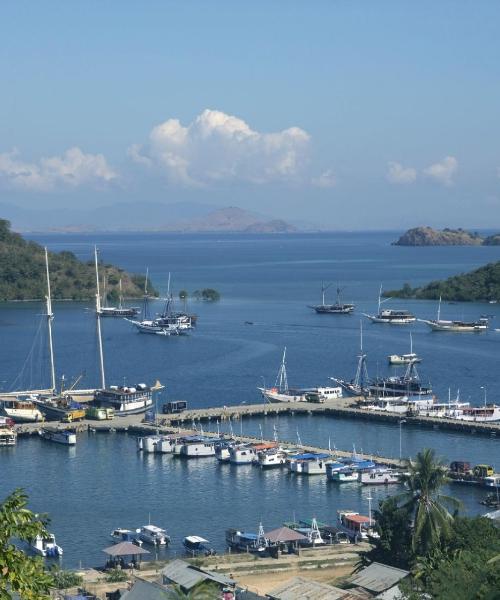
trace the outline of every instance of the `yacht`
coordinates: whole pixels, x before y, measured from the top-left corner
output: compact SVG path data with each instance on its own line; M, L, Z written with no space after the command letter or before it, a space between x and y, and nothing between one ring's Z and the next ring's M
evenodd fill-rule
M141 527L138 533L139 539L146 543L158 546L164 546L169 544L170 538L165 530L154 525L149 524L145 526Z
M40 437L45 440L57 443L64 445L76 445L77 437L75 431L64 429L46 428L42 428L39 432Z
M295 388L297 389L289 388L286 369L286 347L285 347L281 363L274 387L270 388L260 387L258 388L265 400L271 403L285 403L306 402L323 403L328 400L338 399L342 397L342 387Z
M58 557L63 555L63 549L56 543L55 536L49 533L48 535L44 537L40 535L36 536L29 544L31 549L36 553L44 557Z
M381 305L391 299L389 298L382 299L382 284L380 288L378 300L378 310L376 315L364 313L362 314L374 323L382 323L399 325L408 324L415 322L416 318L413 314L406 310L381 309Z
M333 284L330 284L325 286L323 282L321 290L322 302L318 305L313 305L309 307L313 309L320 314L351 314L355 308L355 304L345 303L341 303L341 289L337 286L337 291L336 302L333 304L325 304L325 291Z
M359 482L364 485L384 485L400 483L400 474L387 468L381 467L359 473Z
M157 382L156 386L150 387L144 383L140 383L135 386L120 386L112 385L107 388L96 390L94 400L96 406L113 408L117 416L142 413L153 407L153 392L161 385Z
M453 332L478 333L487 331L489 326L489 321L488 317L481 317L475 321L451 320L445 320L441 319L441 298L440 296L438 305L437 318L433 320L418 319L419 321L429 326L434 331L446 331Z
M104 280L103 300L102 305L100 308L99 316L103 317L135 317L140 313L140 309L137 307L124 307L123 304L122 279L120 277L119 284L119 302L118 306L110 307L107 306L106 280Z
M8 399L0 400L0 413L2 413L17 423L23 423L43 421L43 415L35 403L30 399L11 398L13 399Z

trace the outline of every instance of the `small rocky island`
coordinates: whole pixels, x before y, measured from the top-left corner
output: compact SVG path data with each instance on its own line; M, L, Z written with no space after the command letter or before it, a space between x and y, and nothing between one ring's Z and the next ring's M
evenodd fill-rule
M424 286L413 288L408 282L399 290L385 291L384 296L389 297L413 299L432 299L437 300L441 297L444 301L471 301L494 302L500 301L500 261L494 263L490 263L471 272L451 277L445 280L434 281Z
M0 218L0 301L44 299L46 292L45 256L43 246L31 241L27 241L19 234L11 231L9 221ZM67 251L56 253L49 252L49 262L53 299L88 300L95 298L95 277L94 262L90 258L92 249L89 247L89 262L82 262L72 253ZM107 296L110 300L117 299L120 279L122 282L123 296L133 298L142 297L144 288L144 275L132 274L110 264L101 264L101 273L106 279ZM152 296L158 294L150 285L149 292Z
M496 234L486 237L481 236L476 232L470 232L461 228L455 229L446 228L442 230L437 230L427 226L420 226L407 231L396 241L391 245L406 246L459 246L500 245L500 234Z

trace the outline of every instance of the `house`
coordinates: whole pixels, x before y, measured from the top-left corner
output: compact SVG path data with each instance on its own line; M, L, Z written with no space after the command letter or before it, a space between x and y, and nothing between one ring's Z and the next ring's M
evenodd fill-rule
M182 560L178 559L168 563L161 571L162 584L167 585L171 584L178 585L184 592L188 592L194 587L202 582L210 581L215 583L222 589L227 588L233 591L236 589L236 582L223 574L212 572L188 563Z
M345 590L323 583L300 577L293 577L274 589L268 592L267 596L272 600L361 600L366 598L366 595L361 594L354 590Z
M349 580L350 584L356 589L363 590L370 593L374 597L387 600L391 599L395 599L399 597L398 585L403 579L409 575L409 571L375 562L354 574Z

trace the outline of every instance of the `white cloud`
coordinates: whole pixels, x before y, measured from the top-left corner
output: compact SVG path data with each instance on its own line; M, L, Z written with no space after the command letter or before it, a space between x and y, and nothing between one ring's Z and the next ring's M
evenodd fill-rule
M109 167L105 158L102 154L85 154L77 146L69 149L61 156L42 158L36 163L25 162L18 158L19 154L17 150L0 154L0 181L3 179L8 183L15 187L37 191L45 191L50 190L61 184L72 187L77 187L81 185L108 182L116 178L117 174Z
M458 169L458 162L456 158L451 156L447 156L441 161L433 164L423 170L424 174L434 179L438 182L444 185L449 186L453 184L453 178Z
M410 184L415 182L417 177L417 172L415 168L409 167L403 167L400 163L394 162L389 162L388 165L387 179L390 183L397 184Z
M312 185L316 187L323 188L332 188L337 184L337 180L335 175L331 169L328 169L321 174L317 177L313 177L311 180Z
M277 181L300 180L307 164L310 138L308 133L296 126L275 133L263 133L252 130L246 122L239 118L219 111L206 109L185 127L176 119L170 119L158 125L151 131L148 143L143 147L136 145L130 147L128 153L136 162L158 168L173 183L196 186L202 186L221 181L244 181L259 184Z

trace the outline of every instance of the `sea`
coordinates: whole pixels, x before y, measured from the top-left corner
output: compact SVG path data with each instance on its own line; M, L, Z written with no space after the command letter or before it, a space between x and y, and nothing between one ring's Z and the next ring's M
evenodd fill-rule
M356 369L361 325L370 376L399 372L388 366L387 355L409 352L411 331L414 349L423 359L418 369L422 380L430 383L441 400L457 396L478 406L486 401L499 403L500 330L500 303L442 303L441 318L474 319L487 314L493 324L486 334L433 333L422 323L398 327L370 323L361 314L376 312L379 289L398 289L407 281L412 287L468 271L500 258L500 247L402 247L390 245L398 236L398 232L348 232L271 235L125 233L65 234L34 234L30 237L54 251L69 250L82 260L91 260L95 243L102 261L139 273L148 272L162 299L166 294L169 276L175 297L181 289L189 291L188 309L198 315L198 325L190 336L166 337L139 334L124 319L103 320L105 363L108 384L154 383L158 378L165 387L157 401L186 400L190 408L260 403L259 386L273 384L286 346L289 385L302 386L329 385L329 377L353 378ZM0 448L0 499L19 486L29 494L29 507L51 517L50 529L64 550L63 567L102 566L105 556L101 550L111 544L110 532L117 527L134 529L150 523L166 528L173 541L167 550L151 550L151 558L181 556L183 536L204 536L217 551L225 551L224 532L229 526L255 533L261 521L267 531L287 521L313 518L334 524L338 509L352 509L365 514L389 493L401 492L398 488L370 489L354 484L335 485L323 477L295 477L282 470L262 471L256 467L221 465L214 459L187 460L137 453L135 436L121 433L99 434L83 433L73 449L31 438L20 438L15 448ZM398 425L311 415L286 417L248 418L233 424L234 432L271 438L275 429L280 439L396 457L413 457L421 448L432 447L444 461L459 460L491 464L500 471L499 438L412 427L409 423ZM47 386L49 382L43 307L40 302L0 304L0 390ZM54 302L54 342L58 379L68 386L79 378L77 387L93 387L99 384L94 312L92 302ZM326 294L333 302L336 288L341 287L344 301L357 304L353 315L318 315L309 306L320 302L322 281L332 284ZM465 514L483 514L486 489L455 486L448 491L461 500ZM437 301L388 300L386 307L409 309L420 318L435 318ZM194 300L193 291L209 287L220 291L221 301L212 303ZM160 312L164 299L152 302L152 312Z

